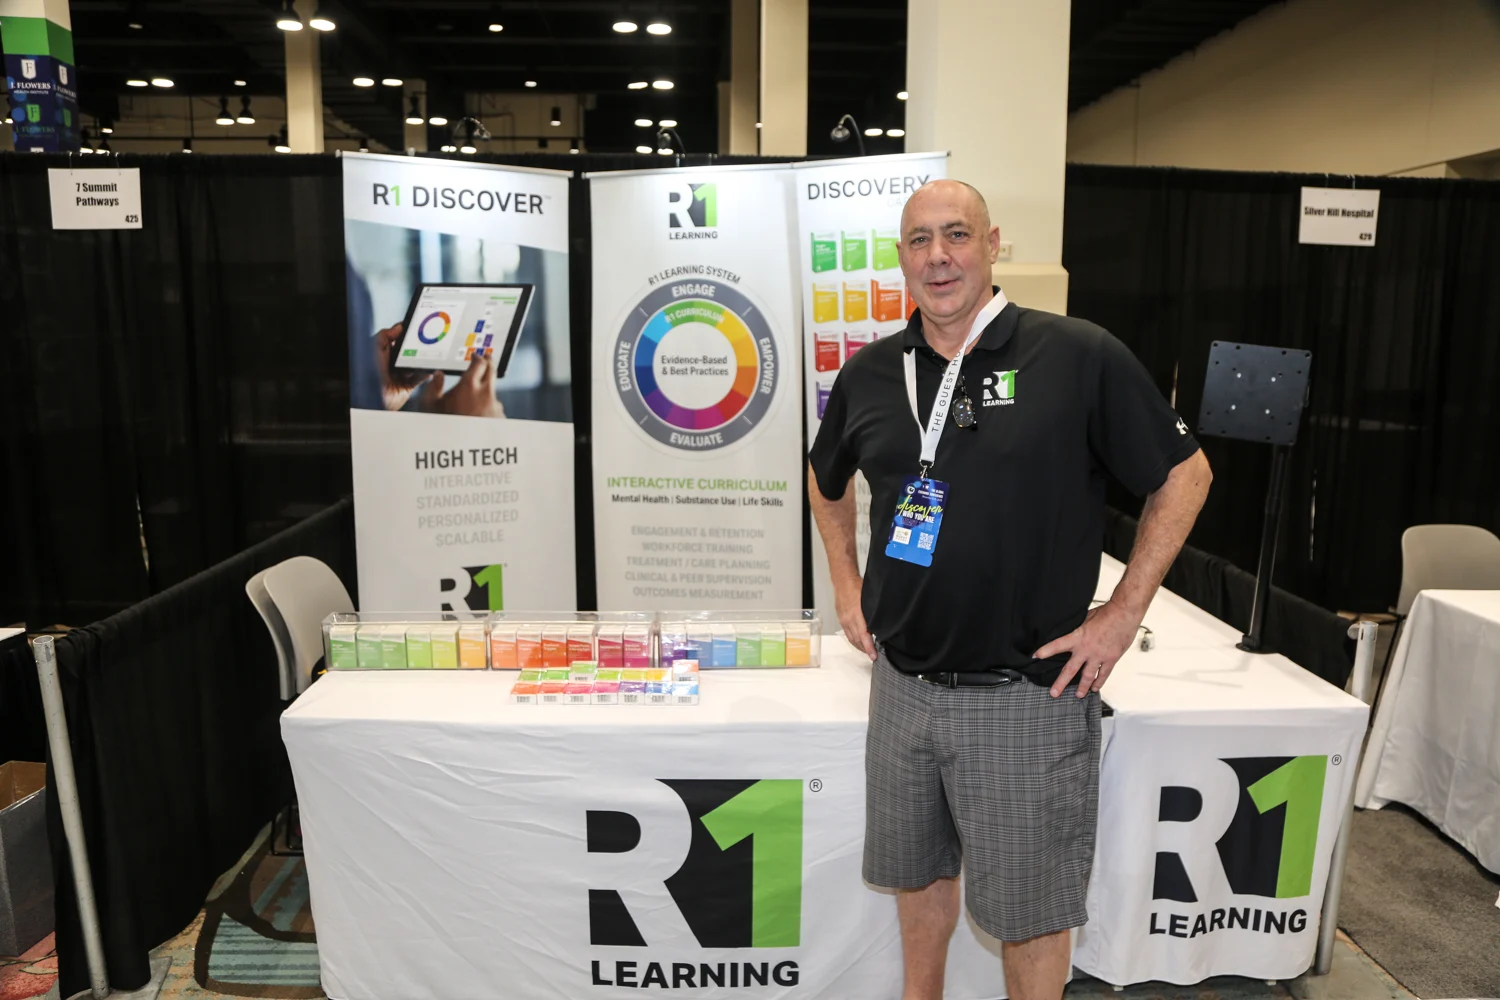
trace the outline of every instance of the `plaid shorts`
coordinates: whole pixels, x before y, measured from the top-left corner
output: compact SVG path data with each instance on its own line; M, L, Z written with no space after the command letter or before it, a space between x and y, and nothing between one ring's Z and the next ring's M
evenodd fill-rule
M1019 941L1083 925L1095 842L1101 738L1099 697L1095 692L1080 700L1072 690L1053 700L1047 688L1025 681L997 687L946 688L900 673L881 655L873 670L866 755L867 821L863 870L865 881L880 887L914 889L963 873L967 908L982 930L1003 941Z

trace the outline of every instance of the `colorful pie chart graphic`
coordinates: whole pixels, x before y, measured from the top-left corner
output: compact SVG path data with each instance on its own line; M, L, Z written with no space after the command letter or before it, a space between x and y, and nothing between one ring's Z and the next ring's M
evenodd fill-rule
M709 450L734 443L753 430L768 411L774 396L778 373L776 342L761 310L733 286L714 281L695 281L656 288L632 309L615 341L611 367L620 397L633 422L654 439L673 448L696 451Z
M438 343L446 336L450 329L451 321L449 314L443 311L434 311L426 316L418 326L417 333L418 340L422 343L429 345Z

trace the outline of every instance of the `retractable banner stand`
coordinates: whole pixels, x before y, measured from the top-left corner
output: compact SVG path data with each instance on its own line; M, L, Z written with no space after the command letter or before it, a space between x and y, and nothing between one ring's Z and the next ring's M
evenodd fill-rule
M828 397L840 369L857 350L879 338L900 333L915 305L906 291L898 257L900 219L904 203L917 188L928 181L946 177L947 153L920 153L797 164L793 176L796 196L804 352L808 375L804 383L808 444L816 437ZM824 611L825 631L839 631L827 558L820 535L814 528L812 557L815 605ZM870 543L870 489L862 474L856 474L854 483L857 515L856 534L859 564L863 571ZM920 442L914 425L912 458L914 464Z
M595 531L599 605L621 609L799 607L802 603L800 366L787 168L779 166L611 173L590 176L593 238L593 399Z
M425 158L360 154L343 156L353 478L361 610L570 609L576 606L568 259L568 174Z

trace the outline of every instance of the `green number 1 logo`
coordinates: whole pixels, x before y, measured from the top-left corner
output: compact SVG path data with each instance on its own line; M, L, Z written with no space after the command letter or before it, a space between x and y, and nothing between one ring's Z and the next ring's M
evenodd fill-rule
M1297 756L1254 783L1247 790L1260 813L1264 814L1282 804L1286 805L1276 892L1276 898L1305 896L1310 894L1327 763L1325 755Z
M752 841L752 948L793 947L799 945L802 887L802 845L803 797L801 780L763 779L702 817L703 824L723 851L751 837Z
M717 227L717 197L716 192L717 184L698 184L694 193L694 199L705 204L704 227Z

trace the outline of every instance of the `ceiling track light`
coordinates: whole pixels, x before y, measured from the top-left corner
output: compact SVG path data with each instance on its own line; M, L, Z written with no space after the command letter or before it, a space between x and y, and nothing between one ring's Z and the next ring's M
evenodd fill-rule
M673 89L674 85L673 81L665 79L658 79L651 82L652 89L664 91Z
M678 121L674 119L662 119L657 123L659 127L666 128L676 128L678 124Z
M909 100L909 91L903 90L898 92L896 96L898 100L905 101Z
M497 23L492 23L488 25L488 30L493 33L498 33L504 30L503 24Z
M536 88L538 85L538 81L529 79L524 81L524 86L527 88Z
M670 34L672 30L670 24L664 22L656 21L647 25L646 29L647 33L656 36L664 36Z
M229 113L228 100L227 96L221 96L219 112L215 123L221 126L231 126L235 124L235 118Z
M445 126L450 122L446 117L438 116L432 116L427 119L429 125L440 127Z
M650 84L646 81L635 81L627 84L627 89L632 90L639 90L646 89Z
M308 25L314 29L323 32L330 32L336 29L336 23L322 14L319 8L315 5L313 14L308 21Z
M551 109L551 115L549 121L550 126L560 127L562 123L561 118L561 111L560 106L553 106Z
M634 120L634 124L639 127L651 127L653 123L652 119L646 118L638 118Z
M276 21L276 27L284 31L302 31L304 26L301 16L293 8L290 0L283 0L281 9Z
M579 154L581 151L578 141L575 139L570 141L569 154Z
M904 137L906 133L904 129L898 128L886 129L886 136L894 138L900 138Z
M638 145L635 149L636 152L640 154L649 154L653 152L652 147L645 145Z
M113 134L114 130L113 124L113 120L109 118L100 119L100 133L106 135Z
M612 27L615 32L625 34L635 33L638 29L638 24L633 21L623 19L613 23Z
M844 114L830 132L830 138L836 142L845 142L852 134L857 141L860 156L866 155L860 128L854 118L848 114Z
M167 89L172 88L175 84L172 79L164 77L153 77L150 81L151 86L163 89Z
M866 128L863 133L866 137L879 137L884 135L884 130L880 128Z
M250 125L256 124L251 108L251 99L249 95L242 95L241 100L241 107L236 120L237 124Z
M189 137L183 140L183 146L181 151L184 153L193 153L193 139Z
M289 144L288 127L284 124L279 131L279 133L268 136L268 144L272 146L277 153L291 153Z
M366 76L358 76L353 78L351 82L354 86L364 88L373 87L375 83L373 78Z
M424 125L424 119L421 112L419 95L415 93L410 95L408 115L405 120L405 124L416 126Z
M126 80L126 85L130 87L143 88L149 86L149 81L137 78L130 78Z
M382 85L388 87L401 87L405 84L402 78L386 77L381 80Z

